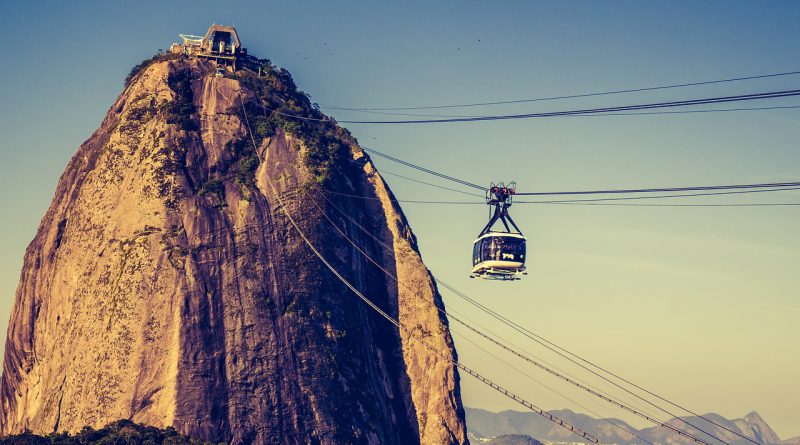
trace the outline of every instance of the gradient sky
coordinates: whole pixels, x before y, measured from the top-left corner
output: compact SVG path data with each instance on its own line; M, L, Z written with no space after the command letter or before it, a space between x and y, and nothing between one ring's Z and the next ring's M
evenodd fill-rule
M0 15L4 61L0 68L0 206L4 211L0 235L0 330L5 331L25 250L53 196L55 184L76 148L97 128L132 66L178 39L177 33L203 34L211 22L233 24L251 52L291 71L298 86L321 104L360 106L411 106L541 97L800 70L800 3L787 1L519 2L263 2L4 2ZM782 438L800 435L800 236L800 207L680 208L515 205L511 211L529 240L529 275L522 282L496 283L468 279L471 242L486 220L483 206L407 205L403 207L418 237L425 262L435 275L559 344L699 412L716 412L732 419L757 410ZM731 113L563 118L423 126L348 126L361 143L476 183L515 179L523 190L551 190L704 185L800 179L800 109ZM526 372L541 384L520 375L471 343L478 340L453 326L461 360L547 409L567 408L639 422L532 369ZM800 76L588 99L448 111L454 114L505 114L739 94L800 87ZM446 305L567 372L583 377L576 369L506 331L443 289ZM462 381L465 405L490 409L522 409L465 376ZM386 176L399 199L461 199L465 197ZM691 202L800 202L800 192L697 199ZM378 168L433 181L376 157ZM800 105L797 98L762 103L773 105ZM512 358L481 344L483 348L523 369ZM334 112L340 120L369 115Z

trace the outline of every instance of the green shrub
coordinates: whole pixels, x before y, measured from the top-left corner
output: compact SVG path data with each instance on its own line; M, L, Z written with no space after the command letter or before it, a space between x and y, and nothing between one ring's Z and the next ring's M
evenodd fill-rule
M133 67L127 76L124 82L124 86L127 88L133 81L136 77L139 74L152 64L156 62L167 60L176 59L181 55L168 53L169 54L157 54L150 58L144 60L138 64Z
M303 128L302 124L296 121L291 120L287 119L283 119L279 122L281 127L285 132L302 139L303 134L304 136Z
M260 163L260 159L254 154L252 155L240 160L236 177L236 183L252 188L255 188L255 173Z
M243 86L257 95L260 102L248 101L245 105L246 114L250 123L258 146L265 137L270 137L278 127L288 134L302 141L307 148L303 160L317 182L326 183L334 177L333 173L340 170L349 156L349 147L355 145L356 141L347 130L338 126L334 120L326 117L310 99L308 95L297 89L289 72L281 68L276 68L268 59L260 60L262 67L261 77L241 72L239 79Z
M199 191L199 195L204 196L209 194L217 196L221 198L224 194L224 186L223 182L217 179L211 179L205 182Z
M143 60L143 61L133 67L127 76L124 82L124 86L127 88L132 82L135 77L141 72L155 62L157 56L153 56L153 58Z
M199 129L199 125L192 119L192 114L196 112L193 103L193 93L191 89L191 70L187 69L180 69L169 72L167 82L169 86L175 93L175 97L172 101L161 104L159 111L165 115L168 124L178 124L184 131L194 131Z
M255 132L257 136L260 140L273 136L275 132L274 128L268 118L263 117L259 117L256 121L255 128ZM260 143L257 144L260 145Z

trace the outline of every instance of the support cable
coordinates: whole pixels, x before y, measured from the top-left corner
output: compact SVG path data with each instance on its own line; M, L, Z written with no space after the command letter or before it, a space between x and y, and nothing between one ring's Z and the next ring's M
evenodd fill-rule
M641 116L664 115L693 114L723 113L753 111L780 110L799 109L800 105L787 105L785 106L738 107L734 108L717 108L697 110L657 111L605 112L600 112L584 114L569 114L561 116L540 116L543 117L597 117L620 116ZM363 113L418 117L466 118L475 117L481 117L476 115L459 115L425 114L398 113L371 111L360 111ZM277 114L297 119L308 121L323 121L328 119L311 118L278 112ZM338 122L347 123L347 121L336 121Z
M695 99L607 107L567 110L561 111L479 116L448 118L388 120L338 120L339 123L360 124L429 124L508 120L583 115L594 115L606 113L670 108L758 100L800 96L800 89L787 90L728 96L723 96ZM309 121L325 121L329 118L311 118L275 111L280 115L291 118Z
M401 175L396 173L381 169L382 170L377 170L383 175L388 175L396 177L417 183L441 189L455 192L468 195L470 196L484 198L484 194L479 194L442 186L435 184L423 181L413 178Z
M717 108L697 110L659 111L623 112L610 112L568 115L562 117L593 117L616 116L643 116L658 115L715 113L732 112L755 111L797 109L800 105L788 105L786 106L739 107L733 108ZM401 113L395 112L366 111L355 111L358 113L416 117L460 118L481 117L477 115L456 115L434 114Z
M723 195L742 194L795 190L800 189L800 182L798 186L788 187L766 188L758 188L730 191L693 193L683 194L685 193L664 195L648 196L620 197L608 198L575 199L561 200L535 201L515 201L516 204L553 204L576 203L594 202L603 201L619 201L632 200L651 199L674 198Z
M657 405L651 401L609 379L575 360L579 360L596 368L636 388L673 406L708 422L756 445L763 445L707 417L686 408L652 392L601 367L561 347L515 322L485 306L441 280L436 282L464 299L499 321L521 334L596 376L642 401L694 428L704 432L702 429Z
M379 156L400 164L438 177L484 191L487 187L466 181L441 173L428 169L394 157L374 149L359 145L361 149L370 153L373 153Z
M516 192L515 195L522 196L542 196L565 195L609 194L649 193L675 192L692 191L725 190L734 189L757 189L787 187L800 187L800 182L781 182L777 183L767 183L745 184L705 186L673 187L626 189L593 190L573 191L532 192Z
M795 187L800 188L800 181L791 181L787 182L744 184L703 186L677 187L642 188L634 189L610 189L571 191L529 192L516 192L515 195L522 196L545 196L568 195L611 194L652 193L686 191L704 191L715 190L744 189L748 190L755 189L791 190ZM438 177L485 191L485 187L408 162L381 152L372 148L359 145L361 149L400 164ZM538 202L516 201L517 203L579 202L577 201L544 201ZM678 195L672 196L668 195L660 197L680 197L685 195ZM705 196L703 195L686 195L690 196Z
M578 205L602 205L595 202L608 201L649 200L655 199L723 195L756 193L795 190L800 190L800 187L792 187L788 188L764 189L718 192L662 195L654 196L621 197L563 200L525 201L514 201L514 204L546 204L561 205L565 204ZM800 203L739 203L737 204L603 204L607 205L646 206L670 206L719 207L758 206L799 206ZM401 200L392 198L392 202L403 203L430 204L457 205L485 205L485 202L469 201L439 201L417 200ZM379 198L338 192L320 188L324 193L360 199L371 200L379 200Z
M420 110L454 108L472 107L498 105L524 103L589 97L659 90L724 83L739 81L788 76L800 74L799 70L761 75L729 78L716 80L682 83L651 87L636 88L577 94L557 96L536 98L473 103L425 106L370 108L364 108L319 104L322 108L334 110L361 111L382 111L405 110Z
M503 364L508 368L516 372L527 379L538 384L551 392L572 403L578 406L599 419L622 431L635 437L642 441L648 445L654 445L653 443L610 418L603 416L590 408L563 394L549 387L528 373L520 369L477 343L465 335L460 335L460 338L482 351L482 352Z

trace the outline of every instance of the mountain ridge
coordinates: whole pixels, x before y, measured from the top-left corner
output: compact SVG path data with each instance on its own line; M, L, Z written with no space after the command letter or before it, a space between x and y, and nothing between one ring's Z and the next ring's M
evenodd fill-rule
M533 413L510 410L495 412L477 408L465 407L469 433L479 438L488 438L512 434L522 434L540 441L551 442L573 442L569 431L562 428ZM600 443L616 443L622 445L644 444L638 436L654 443L669 443L694 444L692 440L676 435L667 429L656 426L637 429L619 419L598 419L565 409L548 411L549 412L582 429L590 432L600 439ZM800 442L800 436L782 441L757 412L753 411L740 418L728 419L716 413L708 413L703 416L756 441L768 445L788 444L793 445ZM753 444L696 416L687 416L680 419L669 419L669 424L686 430L699 437L708 437L691 426L687 428L682 419L698 426L731 444L742 445ZM631 432L625 432L608 422L609 420Z

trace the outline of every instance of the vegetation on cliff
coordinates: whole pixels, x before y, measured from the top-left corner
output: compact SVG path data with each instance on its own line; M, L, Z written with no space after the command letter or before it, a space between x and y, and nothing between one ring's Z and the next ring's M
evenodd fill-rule
M342 167L342 161L348 158L349 147L358 144L348 131L338 126L335 120L323 114L316 105L311 103L309 96L297 89L290 73L282 68L276 68L268 59L262 59L262 75L258 76L247 72L241 72L239 79L242 84L257 95L264 108L262 110L256 103L246 103L245 107L257 144L274 134L277 127L303 141L307 149L304 155L304 162L319 183L327 183Z
M286 69L276 67L267 59L261 59L262 68L260 76L248 71L239 71L235 76L244 87L256 95L258 102L248 101L244 105L256 145L260 146L263 140L273 136L278 128L302 141L305 147L303 160L317 183L327 184L340 172L352 146L358 144L348 131L338 126L335 120L325 115L310 101L309 96L297 88L290 73ZM176 124L186 132L178 145L183 147L191 137L191 133L199 130L191 85L193 71L186 66L170 71L167 82L175 94L175 99L160 104L148 103L132 111L125 125L129 133L135 133L146 121L155 117L164 118L168 124ZM222 166L219 176L234 175L237 184L250 188L254 188L254 175L260 161L252 146L248 137L229 144L230 161ZM178 59L184 56L172 54L159 54L141 62L132 69L125 81L126 88L148 67L157 62ZM170 147L180 165L186 153L180 148ZM239 111L240 118L244 121L244 113Z
M196 112L193 102L193 95L191 84L192 71L188 67L169 72L167 80L168 86L176 93L175 100L162 103L159 110L166 116L166 122L169 124L178 124L183 130L188 131L199 130L199 125L192 118L192 114Z
M142 72L147 68L154 63L161 61L169 60L177 58L181 56L171 53L163 54L165 53L159 53L149 58L144 60L138 64L133 67L125 79L124 84L126 88L131 84L138 74Z
M198 445L211 443L202 440L179 434L172 428L160 429L153 427L140 425L128 420L120 420L98 430L88 427L83 428L79 433L72 435L61 433L52 433L46 436L40 436L27 432L17 435L10 436L0 439L0 445L86 445L90 444L103 445L154 445L158 444L173 445Z

